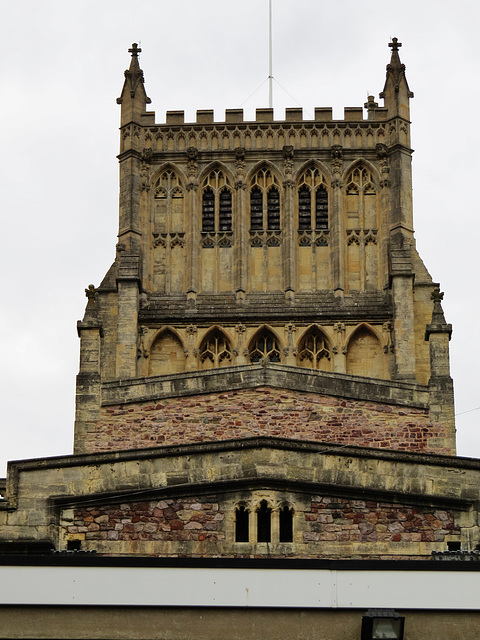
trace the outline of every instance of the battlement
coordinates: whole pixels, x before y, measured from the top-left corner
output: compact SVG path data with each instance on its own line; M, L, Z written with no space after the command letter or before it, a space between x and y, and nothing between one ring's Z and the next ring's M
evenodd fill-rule
M340 120L333 120L333 111L331 107L315 107L314 112L314 118L304 118L303 108L285 108L285 120L274 120L274 108L257 108L255 120L245 120L243 109L226 109L224 120L215 120L213 109L197 110L195 122L186 122L184 110L166 111L166 123L155 123L155 111L149 111L142 114L143 124L148 126L164 124L169 126L192 125L237 125L241 124L250 125L254 124L287 125L294 123L316 124L321 123L331 123L337 125L376 121L379 122L387 120L388 112L387 107L378 107L372 102L368 102L368 112L362 107L344 107L344 118Z

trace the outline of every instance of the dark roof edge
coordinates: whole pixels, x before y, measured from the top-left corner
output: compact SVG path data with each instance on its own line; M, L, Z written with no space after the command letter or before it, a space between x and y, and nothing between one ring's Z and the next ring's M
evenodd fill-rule
M122 556L100 556L93 553L77 552L54 552L50 554L32 555L0 555L0 566L43 566L47 567L64 566L95 567L121 567L125 568L150 567L186 568L253 569L323 570L394 571L480 571L480 561L464 561L438 562L433 560L379 560L363 559L345 560L323 559L247 558L188 558L170 557Z

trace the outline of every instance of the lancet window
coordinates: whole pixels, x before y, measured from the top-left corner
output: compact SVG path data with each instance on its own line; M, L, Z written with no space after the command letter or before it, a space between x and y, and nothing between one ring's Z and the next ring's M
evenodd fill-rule
M220 330L217 329L210 332L203 341L200 348L200 362L202 367L207 369L230 365L232 360L232 351L228 340L226 337Z
M262 500L252 514L255 519L252 523L253 525L253 530L250 529L250 510L248 506L241 504L235 508L235 542L250 542L250 535L254 536L252 542L267 543L276 542L284 543L293 542L293 509L288 504L273 511L267 500ZM277 526L271 526L274 521Z
M271 542L271 511L266 500L262 500L256 514L257 516L257 542Z
M327 341L324 335L317 327L312 327L307 333L300 342L298 353L298 362L301 366L323 370L329 368L329 363L331 356Z
M325 178L316 167L311 167L305 171L300 180L298 191L298 226L299 230L310 230L314 229L319 230L328 229L328 195Z
M219 170L213 170L209 175L204 182L202 193L202 232L228 231L232 231L232 193L227 180L223 172Z
M280 197L280 192L278 184L270 169L264 168L256 173L253 179L250 194L250 226L251 230L280 230L280 210L281 206Z
M235 522L235 542L249 542L249 512L245 506L241 505L236 509L235 514L236 515Z
M279 511L279 542L293 542L293 510L287 504Z
M272 332L267 329L265 329L258 333L252 342L250 348L250 362L255 363L260 362L265 359L269 360L271 362L281 362L280 351L277 339Z

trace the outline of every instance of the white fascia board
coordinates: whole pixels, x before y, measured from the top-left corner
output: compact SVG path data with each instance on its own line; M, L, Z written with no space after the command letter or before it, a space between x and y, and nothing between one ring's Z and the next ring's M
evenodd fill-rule
M29 566L0 566L0 605L59 605L237 607L340 608L452 609L469 610L480 610L480 571L452 571L334 570L205 568Z

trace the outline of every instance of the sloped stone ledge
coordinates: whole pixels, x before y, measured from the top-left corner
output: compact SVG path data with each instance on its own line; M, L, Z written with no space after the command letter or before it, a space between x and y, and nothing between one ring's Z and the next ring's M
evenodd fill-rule
M212 370L188 372L169 375L104 382L102 386L102 406L125 404L159 399L212 393L265 386L281 389L322 394L351 399L427 409L429 405L429 390L427 386L414 383L382 380L344 374L308 370L298 367L267 363L263 365L243 365Z

